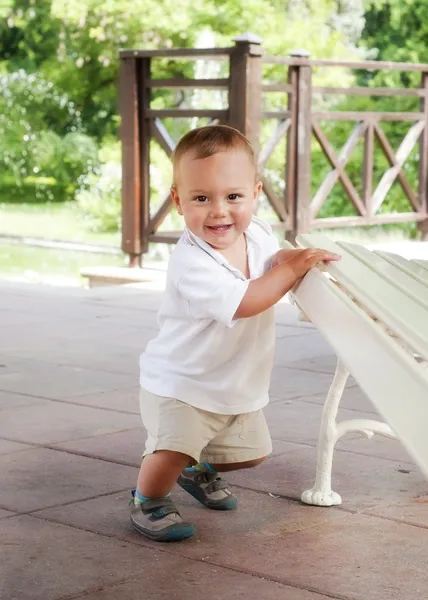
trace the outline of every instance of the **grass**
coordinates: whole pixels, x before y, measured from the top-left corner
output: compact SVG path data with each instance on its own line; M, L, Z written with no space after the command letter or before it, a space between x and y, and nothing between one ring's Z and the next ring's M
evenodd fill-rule
M99 244L110 244L116 246L120 246L120 233L99 233L91 232L86 226L74 203L62 203L22 204L18 203L8 204L2 203L0 207L0 234L66 240Z
M70 285L78 285L82 283L79 270L83 267L92 266L122 266L126 264L125 258L119 255L110 255L35 247L20 245L0 245L0 276L8 279L21 280L33 282L56 283Z
M39 281L59 285L81 285L80 271L81 267L98 266L123 266L128 264L127 258L122 254L107 254L37 247L21 244L9 244L5 239L3 244L0 236L0 278L30 281ZM81 216L73 203L58 204L54 203L33 204L3 203L0 207L0 235L18 236L81 242L98 245L109 245L119 248L121 239L120 233L93 233L86 228ZM150 244L149 251L144 261L155 262L167 260L170 248L163 245Z
M80 268L88 266L118 266L126 264L126 258L120 255L95 253L36 247L25 245L0 245L0 277L30 281L40 281L59 284L81 285ZM14 236L32 237L90 243L120 247L120 233L95 233L88 230L73 203L64 203L22 204L15 203L11 204L0 204L0 234Z

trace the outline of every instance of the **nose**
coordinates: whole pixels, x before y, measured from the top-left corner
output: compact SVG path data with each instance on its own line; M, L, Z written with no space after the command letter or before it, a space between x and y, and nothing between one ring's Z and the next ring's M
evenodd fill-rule
M217 218L218 219L227 216L228 210L228 206L227 202L222 199L216 199L218 200L214 200L211 204L211 215L209 215L213 218Z

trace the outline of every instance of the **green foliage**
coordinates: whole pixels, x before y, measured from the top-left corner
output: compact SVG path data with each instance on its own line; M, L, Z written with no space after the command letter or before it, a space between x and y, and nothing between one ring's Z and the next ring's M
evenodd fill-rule
M102 164L96 172L87 176L84 181L84 188L77 193L77 207L84 220L86 228L94 232L114 232L120 230L121 220L121 168L119 163L120 153L120 145L110 139L106 141L100 152L100 157ZM153 213L164 200L168 195L171 182L172 172L170 161L156 142L152 141L150 150L151 158L151 209ZM178 229L182 225L177 214L173 211L167 218L163 225L167 228Z
M369 3L366 15L366 24L362 34L361 47L375 49L380 60L428 63L428 47L426 43L428 31L428 23L426 18L427 6L426 0L374 0ZM390 75L396 80L407 81L417 81L419 74L404 74L396 73Z
M55 199L77 197L79 209L85 216L88 227L95 230L112 230L120 227L120 157L109 141L118 135L117 88L119 69L118 53L121 48L155 48L232 45L231 38L245 31L252 31L262 37L266 54L288 55L296 46L304 46L314 58L356 59L368 56L378 49L379 57L386 60L427 61L425 6L428 0L376 0L369 5L365 16L363 0L286 0L284 4L275 0L165 0L4 0L0 4L0 168L4 169L8 184L0 181L0 197L12 195L10 182L15 182L17 197L34 188L34 197L50 193ZM354 84L396 86L419 85L419 75L394 72L354 73L347 69L315 69L314 85L346 86ZM351 110L415 110L415 100L410 98L335 98L330 96L313 98L318 109ZM153 90L152 107L226 107L228 96L223 92ZM227 77L227 63L179 61L152 59L152 77ZM155 142L152 146L152 187L153 209L165 198L170 180L169 162ZM352 206L340 186L336 184L319 216L355 214ZM283 194L285 144L279 144L268 164L269 177L278 193ZM324 122L321 126L338 153L351 132L352 124L341 122ZM312 141L312 168L313 194L331 168L317 143ZM358 144L347 167L349 176L360 193L362 176L362 147ZM175 141L188 129L204 123L200 121L166 119L163 123ZM401 188L393 186L383 209L408 210ZM397 150L408 125L387 123L384 128L393 148ZM264 65L264 80L284 81L284 66ZM285 107L286 94L266 94L265 105L266 110ZM406 165L406 174L414 186L417 179L417 153L413 153ZM389 165L377 152L374 168L375 184ZM262 126L262 137L265 142L273 128L265 122ZM171 214L164 226L180 226L177 216Z
M56 202L64 200L63 190L59 186L56 180L51 177L42 177L28 176L21 180L17 186L15 177L3 174L0 180L0 202L14 203L29 202L36 204L37 203Z
M34 184L34 199L38 200L45 190L50 199L66 199L73 196L75 191L79 186L80 177L92 169L97 163L97 148L94 140L82 133L83 127L80 113L66 95L58 92L54 85L36 73L28 74L21 70L0 76L0 167L14 186L22 189L12 193L8 185L3 189L2 194L11 193L11 197L21 197L32 177L51 178L55 181L55 193L43 184Z
M67 94L81 114L87 133L99 140L112 133L117 133L117 108L118 52L122 48L192 47L201 42L204 31L211 34L210 44L230 46L232 37L244 31L253 30L264 39L267 53L287 54L302 39L310 52L319 57L351 58L357 56L353 39L346 32L346 20L357 24L361 18L361 0L348 0L352 8L337 7L332 0L304 1L288 0L285 7L276 0L201 0L196 4L191 0L113 0L88 0L84 1L54 0L15 0L7 18L0 25L0 63L4 60L8 71L23 69L27 72L38 72ZM152 67L154 77L181 75L193 75L193 63L155 60ZM157 92L154 97L162 97L166 92ZM175 102L180 101L180 96L175 96Z
M121 218L121 171L117 164L112 163L108 163L101 166L99 173L89 175L86 181L86 187L77 193L77 200L78 208L84 218L86 227L91 231L96 232L111 232L120 230Z

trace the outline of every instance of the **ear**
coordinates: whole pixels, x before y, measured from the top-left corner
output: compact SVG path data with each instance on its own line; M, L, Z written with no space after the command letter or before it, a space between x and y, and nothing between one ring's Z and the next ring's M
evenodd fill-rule
M256 209L258 204L258 199L263 186L261 181L260 181L255 185L254 190L254 209Z
M170 190L171 196L174 203L176 207L178 214L182 216L183 214L180 199L176 188L174 184Z

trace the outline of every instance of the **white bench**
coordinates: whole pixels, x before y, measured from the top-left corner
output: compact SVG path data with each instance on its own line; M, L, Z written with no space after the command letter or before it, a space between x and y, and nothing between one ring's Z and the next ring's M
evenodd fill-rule
M428 476L428 262L407 260L401 257L383 252L372 252L364 247L352 244L332 241L322 234L308 234L297 237L297 244L303 248L319 247L340 254L342 258L341 262L328 264L325 269L312 269L293 293L296 304L327 340L337 355L337 368L324 407L319 437L316 479L313 488L304 492L301 498L304 503L322 506L341 504L341 496L331 489L331 475L334 447L339 438L349 432L361 432L370 438L375 434L399 438L424 474ZM338 422L336 418L340 401L350 373L387 423L362 418Z

